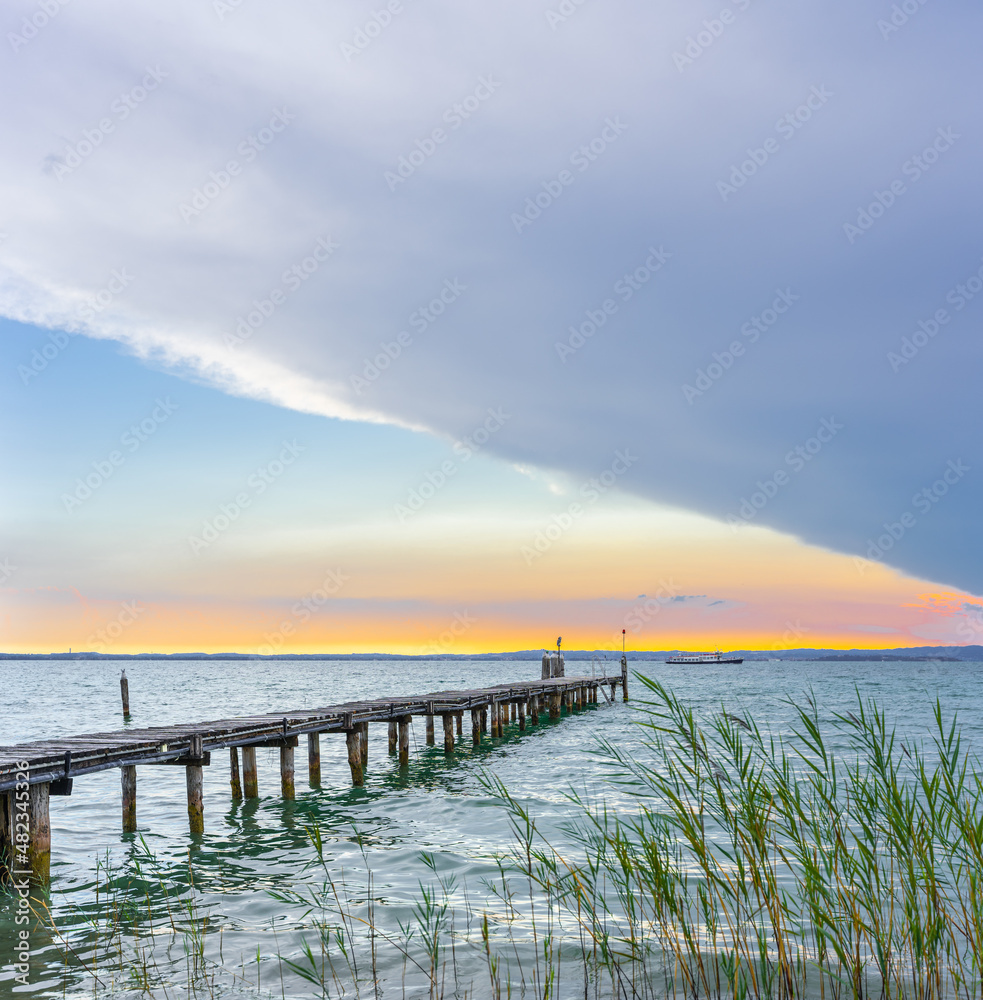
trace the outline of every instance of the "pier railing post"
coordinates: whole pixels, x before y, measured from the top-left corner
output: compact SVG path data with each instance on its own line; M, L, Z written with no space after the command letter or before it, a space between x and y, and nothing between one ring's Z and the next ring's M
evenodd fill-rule
M315 732L308 734L308 767L309 785L313 788L319 787L321 782L320 757L320 749L319 734Z
M201 762L204 757L201 735L196 734L191 737L188 758L196 762L186 764L186 777L189 824L190 833L195 836L204 833L203 797L203 770Z
M256 753L256 746L242 746L242 761L245 798L259 798Z
M121 781L122 815L122 832L127 833L136 832L137 826L136 801L136 786L137 782L136 767L132 765L120 767Z
M412 718L410 715L402 715L398 721L399 737L398 741L399 745L399 765L402 767L408 766L409 760L409 748L410 726Z
M346 732L347 751L353 786L358 787L364 785L364 774L362 761L361 738L361 727L357 725Z

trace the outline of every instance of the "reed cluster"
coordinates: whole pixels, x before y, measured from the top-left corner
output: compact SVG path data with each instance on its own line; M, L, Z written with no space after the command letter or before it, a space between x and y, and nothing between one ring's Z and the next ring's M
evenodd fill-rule
M650 696L640 709L644 748L601 747L610 778L631 792L638 807L626 815L574 795L578 817L567 833L579 847L575 858L538 838L535 821L500 782L495 787L508 806L519 845L512 860L555 909L575 918L591 940L591 957L610 977L614 997L824 998L936 1000L983 997L983 779L954 718L947 721L936 702L932 735L916 745L899 737L873 701L858 698L855 711L822 719L814 701L795 709L795 722L781 737L766 735L749 715L725 712L701 720L663 685L643 679Z

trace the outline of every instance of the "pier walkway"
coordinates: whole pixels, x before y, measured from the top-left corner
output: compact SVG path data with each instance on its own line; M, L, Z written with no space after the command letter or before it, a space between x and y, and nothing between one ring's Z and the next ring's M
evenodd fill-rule
M294 753L301 735L307 737L309 782L314 788L320 785L320 733L344 733L353 786L363 785L368 758L368 728L371 723L387 723L390 754L398 757L399 766L408 766L412 716L425 716L427 745L436 744L434 719L441 718L444 752L453 753L456 738L463 737L463 716L469 712L472 744L480 744L483 735L500 738L508 724L516 722L520 731L537 724L544 713L554 720L598 702L599 691L610 702L619 688L627 701L627 664L623 658L620 675L597 677L556 677L472 690L435 692L423 695L352 702L320 708L206 722L74 736L0 747L0 856L8 875L47 881L50 863L49 796L70 795L75 778L114 767L121 770L122 828L125 833L136 831L136 766L177 765L186 767L190 832L197 835L204 831L202 768L210 764L213 751L229 750L231 795L237 799L259 797L255 752L258 747L279 747L281 794L286 800L295 798Z

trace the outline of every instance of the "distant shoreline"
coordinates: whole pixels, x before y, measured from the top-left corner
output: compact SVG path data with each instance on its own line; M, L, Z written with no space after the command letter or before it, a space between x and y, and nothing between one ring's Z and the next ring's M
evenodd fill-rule
M179 661L408 661L499 661L503 660L540 661L543 649L494 653L464 654L326 653L264 655L248 653L153 653L123 654L90 652L34 653L0 653L0 661L21 660L44 661L131 661L154 660ZM748 661L766 662L770 660L811 660L833 662L903 661L908 662L948 662L983 661L983 645L962 646L941 646L903 647L892 649L801 649L774 651L764 650L727 650L727 655L742 656ZM602 660L619 661L621 652L609 650L564 650L564 658L569 661L589 661L596 657ZM629 661L662 659L677 650L628 651Z

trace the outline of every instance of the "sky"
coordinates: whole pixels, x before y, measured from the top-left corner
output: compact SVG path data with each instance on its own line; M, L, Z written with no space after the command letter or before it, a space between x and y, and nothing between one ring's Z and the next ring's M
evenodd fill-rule
M0 461L0 651L482 652L550 646L561 633L568 648L632 649L882 647L979 642L983 634L978 423L983 246L979 236L979 7L966 2L803 2L788 10L756 0L690 2L390 0L389 4L183 0L132 5L98 0L10 1L0 14L4 146L0 154Z

